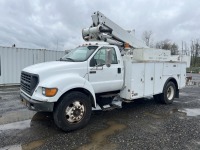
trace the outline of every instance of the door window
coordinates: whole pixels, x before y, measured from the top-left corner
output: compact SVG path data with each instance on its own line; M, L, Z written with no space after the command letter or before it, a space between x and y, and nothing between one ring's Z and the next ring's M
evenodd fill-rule
M117 63L117 58L116 53L114 48L108 47L104 47L98 50L98 51L93 57L90 62L90 65L91 67L96 66L103 66L105 64L106 60L106 50L111 50L112 52L112 64L117 64L118 62Z

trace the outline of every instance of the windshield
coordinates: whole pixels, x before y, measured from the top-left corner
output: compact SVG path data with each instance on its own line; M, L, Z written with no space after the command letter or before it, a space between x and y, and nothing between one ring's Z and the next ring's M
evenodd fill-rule
M99 46L81 46L83 47L78 47L74 49L66 55L59 60L64 61L68 61L77 62L81 62L87 60L91 55L98 47Z

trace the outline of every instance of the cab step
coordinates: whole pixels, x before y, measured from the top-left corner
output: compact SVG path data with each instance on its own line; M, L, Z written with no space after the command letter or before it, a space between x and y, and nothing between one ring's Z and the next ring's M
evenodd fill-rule
M103 111L108 111L119 108L122 108L122 101L121 101L117 99L113 99L111 103L106 105L102 105L100 106Z
M111 105L105 105L101 107L102 111L110 111L114 109L121 108L120 106L113 104L109 104Z

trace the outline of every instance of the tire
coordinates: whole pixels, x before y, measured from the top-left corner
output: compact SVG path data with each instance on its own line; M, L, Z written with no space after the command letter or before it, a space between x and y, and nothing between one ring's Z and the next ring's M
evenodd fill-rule
M176 93L176 88L174 83L172 82L168 82L165 86L163 90L163 92L160 96L160 99L163 104L169 104L173 103L174 98Z
M71 92L63 96L61 100L57 105L54 111L53 115L55 124L61 129L66 132L82 128L87 124L90 118L92 110L92 107L91 102L88 97L84 94L83 93L74 91L75 92Z

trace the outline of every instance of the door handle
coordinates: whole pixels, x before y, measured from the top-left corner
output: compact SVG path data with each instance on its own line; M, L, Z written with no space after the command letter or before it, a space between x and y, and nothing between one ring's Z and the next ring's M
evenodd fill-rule
M97 73L95 72L97 71L91 71L88 73L93 74Z
M118 68L117 71L119 75L121 72L121 68Z

